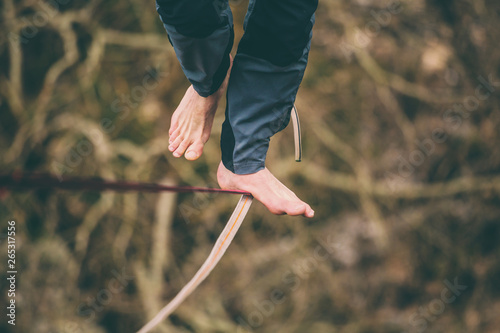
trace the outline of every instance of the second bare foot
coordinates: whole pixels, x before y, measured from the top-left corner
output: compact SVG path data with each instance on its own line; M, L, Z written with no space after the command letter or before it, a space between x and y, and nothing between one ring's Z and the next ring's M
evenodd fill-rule
M169 145L168 149L172 152L174 157L180 157L184 154L185 158L189 160L195 160L201 156L204 145L209 139L214 118L219 102L227 86L232 64L232 58L230 58L231 64L225 79L218 91L207 97L202 97L194 90L193 85L189 87L179 105L172 116L169 132Z
M244 175L237 175L226 169L221 161L218 169L217 176L220 187L224 189L233 189L246 191L252 193L253 196L262 203L274 214L280 215L284 214L293 215L303 215L310 218L314 217L314 212L308 204L302 201L290 190L277 179L271 173L267 168L261 170L256 173Z

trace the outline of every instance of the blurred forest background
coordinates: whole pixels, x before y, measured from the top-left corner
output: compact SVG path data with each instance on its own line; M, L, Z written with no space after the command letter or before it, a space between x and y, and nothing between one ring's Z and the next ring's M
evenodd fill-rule
M500 71L500 4L493 0L404 0L391 2L367 0L322 0L318 9L309 66L297 99L304 143L304 162L294 163L292 126L272 139L267 166L317 211L314 220L274 216L256 202L222 262L199 288L156 332L486 332L500 332L500 150L499 111ZM76 0L1 0L0 5L0 173L19 171L49 172L63 177L86 176L201 186L217 186L215 174L220 157L219 142L224 103L217 114L212 136L201 159L193 163L173 158L167 149L169 119L188 86L151 0L80 1ZM204 261L238 200L237 196L217 195L72 192L41 190L3 193L0 200L2 332L135 332L179 291ZM17 326L6 324L7 220L17 221ZM238 42L248 1L232 1Z

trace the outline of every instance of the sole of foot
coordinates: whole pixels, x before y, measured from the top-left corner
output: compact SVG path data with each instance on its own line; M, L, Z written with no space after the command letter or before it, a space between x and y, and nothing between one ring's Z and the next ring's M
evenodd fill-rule
M230 55L230 66L225 79L218 91L207 97L200 96L194 89L192 85L188 88L183 98L171 118L171 125L169 131L169 151L171 151L174 157L181 157L183 154L187 160L196 160L202 155L203 149L210 136L214 118L220 100L226 90L233 61Z
M272 213L278 215L286 214L295 216L300 215L311 218L314 216L314 212L310 206L301 200L290 190L284 185L266 168L253 174L241 175L235 174L228 170L221 161L217 173L217 177L220 187L224 189L241 190L249 192L267 208Z

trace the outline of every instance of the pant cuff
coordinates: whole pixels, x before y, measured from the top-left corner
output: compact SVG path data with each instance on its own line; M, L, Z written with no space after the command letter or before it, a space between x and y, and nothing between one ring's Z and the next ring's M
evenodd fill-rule
M265 162L240 163L234 163L231 161L226 161L222 160L223 165L230 171L235 174L241 175L252 174L264 169L265 167Z

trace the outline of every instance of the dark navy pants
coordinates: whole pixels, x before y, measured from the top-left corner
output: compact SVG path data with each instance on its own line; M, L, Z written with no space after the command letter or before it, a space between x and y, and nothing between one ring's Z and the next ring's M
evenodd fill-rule
M290 119L290 112L306 68L315 13L319 0L251 0L244 24L245 33L240 42L234 61L227 92L226 120L223 124L221 139L222 161L227 169L237 174L245 174L254 173L264 168L270 137L286 127ZM233 43L233 17L227 0L156 0L158 12L166 29L186 77L200 95L206 97L217 91L224 79L230 64L229 56Z

